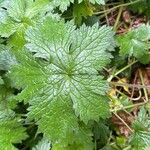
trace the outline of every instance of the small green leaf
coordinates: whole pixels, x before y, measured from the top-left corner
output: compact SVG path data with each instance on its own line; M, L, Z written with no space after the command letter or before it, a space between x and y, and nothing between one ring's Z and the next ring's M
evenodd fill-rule
M126 34L122 35L120 35L117 37L118 43L120 47L120 55L123 56L129 56L129 57L133 56L137 58L137 59L143 63L148 63L150 61L150 57L149 56L148 51L150 47L150 43L148 41L150 38L150 27L147 23L147 25L142 24L144 25L142 25L136 29L133 29Z
M133 125L134 132L131 136L131 142L130 142L134 149L135 148L137 150L145 150L146 145L147 146L150 146L150 121L147 116L148 116L145 109L144 108L143 106L138 114L138 116L135 121L134 120L132 127Z
M15 32L19 26L19 25L11 20L8 16L6 12L6 11L1 8L0 9L0 19L1 17L0 24L0 33L1 37L6 37L6 38L13 34L14 32L15 34Z
M25 131L25 129L22 125L22 122L20 118L15 116L17 115L15 113L13 110L10 109L12 108L14 109L16 105L15 106L16 101L15 103L12 99L13 94L11 89L5 86L7 85L4 84L2 85L0 85L0 149L3 150L17 150L13 144L21 143L21 141L26 139L28 137Z
M93 7L87 2L83 2L79 4L77 3L76 2L73 6L73 15L75 22L77 25L81 25L82 21L82 17L86 18L88 16L92 16L93 14Z
M40 17L42 20L48 10L48 8L49 0L35 0L37 1L29 0L10 0L12 1L8 1L1 6L0 11L0 35L1 37L5 37L7 38L11 36L11 37L8 41L9 45L14 47L15 45L15 48L22 48L22 47L25 43L24 34L28 26L34 25L39 19L39 16L42 14L43 14L43 17ZM44 11L46 13L43 13Z
M0 143L1 147L0 148L3 150L7 149L8 150L17 150L17 148L15 148L13 144L18 143L19 143L23 140L27 138L27 134L25 133L25 129L26 128L22 127L21 123L18 119L14 119L4 120L0 118L0 140L1 138Z

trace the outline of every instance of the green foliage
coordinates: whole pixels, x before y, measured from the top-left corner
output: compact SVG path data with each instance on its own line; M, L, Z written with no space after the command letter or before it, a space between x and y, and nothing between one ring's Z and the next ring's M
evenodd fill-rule
M0 70L5 70L5 71L10 69L11 66L17 64L17 60L16 59L12 54L13 53L11 53L9 48L3 45L0 45Z
M16 116L15 112L10 109L13 108L14 104L14 102L12 102L12 95L11 90L6 87L4 86L6 85L0 85L0 92L1 90L0 97L0 140L0 149L2 150L6 149L7 150L15 150L18 148L15 148L13 144L18 143L19 143L23 140L27 138L27 135L25 131L26 130L22 125L22 123L21 118L17 117Z
M134 5L129 6L130 9L135 13L140 13L140 14L144 13L148 19L150 19L150 15L149 17L150 11L150 0L141 0L143 1L139 1L139 2L134 4Z
M20 95L19 93L19 99L22 99L31 105L29 109L28 118L36 120L40 131L44 133L48 138L54 142L61 143L63 142L68 143L70 142L70 137L75 136L75 138L82 135L81 132L86 132L84 128L81 130L78 121L78 116L86 123L90 120L98 120L100 117L105 118L109 116L109 109L107 99L104 95L108 87L107 83L102 77L98 75L97 69L100 69L108 63L111 56L107 50L113 50L114 43L112 29L104 26L99 28L97 23L92 27L87 27L84 25L77 30L71 22L65 23L62 21L58 21L48 17L42 22L44 23L38 25L34 28L30 28L27 32L26 36L27 44L26 43L27 50L19 54L19 64L13 67L9 76L15 83L17 87L21 87L24 89ZM34 52L34 56L33 56L26 51ZM111 42L111 46L109 42Z
M77 3L76 2L73 6L73 15L75 22L77 25L81 25L83 16L85 18L88 16L92 16L93 12L93 7L87 2L83 2L79 4Z
M120 55L125 57L126 56L130 57L132 56L136 57L139 61L145 64L145 63L149 63L150 59L149 54L148 56L148 51L150 47L150 43L148 41L150 38L150 25L146 24L145 26L144 24L139 27L135 29L133 29L127 33L123 35L119 35L117 38L118 44L120 47Z
M50 144L48 140L47 139L43 139L33 148L31 149L34 150L50 150Z
M140 111L137 118L133 124L133 127L135 131L134 132L134 133L131 138L131 144L135 150L145 150L146 147L150 147L150 120L146 118L148 117L148 116L145 109L144 110L144 106Z
M27 136L25 132L25 128L23 128L21 122L17 119L13 119L5 120L7 119L3 120L1 117L0 119L0 129L1 127L0 134L0 140L1 138L0 143L1 149L15 150L18 149L14 147L13 144L21 142L22 140L27 138Z
M0 77L0 85L4 84L4 82L1 76Z
M99 4L103 4L104 5L105 4L105 0L62 0L64 1L58 0L52 0L51 5L55 7L59 7L59 8L62 12L68 9L66 8L71 5L69 4L72 3L76 3L77 2L79 4L83 2L83 3L86 2L86 3L89 2L93 4L97 4L95 3Z
M28 26L34 25L35 23L39 18L39 15L41 19L43 14L49 9L47 9L47 5L49 2L49 0L35 0L37 1L29 0L15 0L9 1L5 0L7 1L1 6L0 11L0 16L1 20L0 21L0 33L1 37L6 37L6 38L10 37L9 41L8 39L9 44L18 48L21 48L24 44L25 43L24 34Z
M104 121L104 120L101 119L98 123L94 123L93 133L95 141L98 143L98 148L101 148L106 145L109 139L109 136L110 132Z

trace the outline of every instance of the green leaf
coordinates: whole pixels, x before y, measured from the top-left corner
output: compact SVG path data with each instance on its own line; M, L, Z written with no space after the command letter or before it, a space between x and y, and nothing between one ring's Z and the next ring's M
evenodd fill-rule
M45 7L46 9L46 7L49 2L49 0L34 0L36 1L32 0L12 0L8 6L7 11L8 15L12 18L17 21L26 21L23 19L28 18L30 19L37 16L40 12L41 10L42 12ZM42 8L43 6L44 8ZM28 23L27 21L26 23Z
M77 3L76 2L73 6L73 15L75 22L78 26L81 25L82 21L82 17L86 18L88 16L92 16L93 14L93 7L87 2L83 1L83 2L79 4Z
M91 27L87 27L84 25L78 29L75 28L72 22L65 23L49 17L34 28L32 27L26 32L26 39L28 42L26 45L27 50L22 51L17 58L19 64L13 67L10 72L9 76L16 85L23 88L23 91L18 95L18 99L23 100L31 105L29 109L28 118L35 119L39 127L39 131L43 132L47 138L53 141L51 142L62 142L62 140L68 143L70 137L77 133L81 130L78 124L78 117L86 123L90 120L94 120L98 121L100 117L105 118L109 116L109 107L107 97L104 95L108 88L108 83L99 75L97 70L101 70L104 66L110 62L111 54L108 52L113 50L114 42L113 33L109 27L104 26L99 28L98 23Z
M71 3L75 3L75 0L62 0L64 1L58 0L52 0L51 5L55 7L59 7L59 9L63 12L68 9L66 8L71 5L69 4ZM94 4L98 3L96 4L103 4L104 5L105 4L105 0L89 0L90 3ZM78 0L78 2L79 4L85 1L83 0Z
M11 46L16 46L14 47L21 48L25 43L24 34L28 26L34 25L38 19L39 19L40 14L45 14L42 12L47 12L48 9L47 9L49 2L49 0L35 0L37 1L29 0L13 0L9 1L6 1L6 3L4 3L0 9L0 19L1 17L0 24L0 35L7 38L11 36L11 37L8 42ZM42 17L40 17L40 18L44 18Z
M58 0L52 0L51 5L55 7L59 7L59 9L63 12L68 9L66 8L71 5L70 4L70 3L74 3L74 0L62 0L64 1Z
M39 141L37 145L33 148L31 149L34 150L50 150L50 146L51 148L50 143L46 138L45 140L44 138L40 141Z
M131 144L133 147L134 148L137 150L145 150L145 147L150 146L150 119L149 121L148 116L145 109L144 108L143 106L138 114L138 116L135 121L134 120L132 127L133 125L134 132L132 136L131 137Z
M123 56L129 56L129 57L133 56L137 58L140 62L144 63L148 63L150 61L150 57L149 56L148 51L150 47L150 43L149 45L148 41L150 38L150 26L148 24L144 25L144 24L139 27L135 29L133 29L126 34L122 35L119 35L117 39L120 47L120 55Z
M16 59L11 53L8 47L4 46L5 45L0 45L0 70L5 70L5 71L9 70L11 66L17 64L17 60Z
M14 109L15 108L17 104L15 103L17 103L13 97L14 97L14 93L13 95L14 90L10 88L7 84L5 80L3 80L3 84L1 85L0 86L0 118L2 118L6 119L8 115L14 117L14 113L15 114L11 109Z
M25 129L22 125L22 122L20 118L15 117L15 112L11 110L12 106L12 102L10 100L12 96L11 89L6 88L5 85L0 85L0 149L5 150L3 149L13 150L17 150L17 148L15 148L13 144L21 143L21 141L27 138L27 133L26 135Z
M73 130L78 130L77 118L76 117L73 112L71 105L70 103L69 105L69 98L61 96L60 97L58 96L52 100L45 96L44 97L36 98L34 102L37 103L38 101L38 106L37 104L33 105L27 110L31 111L27 114L30 119L34 118L32 119L36 118L37 123L39 126L40 131L42 131L45 135L47 137L53 141L57 141L59 143L62 139L67 140L67 144L68 143L70 139L66 139L66 137L70 137L73 133ZM45 112L44 114L42 113ZM41 117L42 115L42 119Z
M13 144L18 143L19 143L23 140L27 138L27 136L25 132L25 128L22 127L21 123L18 119L14 119L4 120L0 118L0 139L1 139L0 141L1 149L13 150L17 150L17 148L15 148Z
M70 138L69 142L70 140L70 143L66 146L64 148L63 143L59 143L59 144L57 143L52 146L52 150L63 150L61 149L70 150L91 150L95 147L94 146L92 142L91 134L91 130L90 132L87 128L83 127L85 128L82 127L80 131L73 136L73 138Z
M0 33L1 37L8 37L14 33L17 29L18 27L19 29L19 25L17 23L13 22L14 21L10 19L7 14L6 11L1 8L0 11L0 19L1 17L0 24Z
M105 0L89 0L89 2L91 2L92 4L96 4L95 3L104 5L105 4ZM81 2L81 0L78 1ZM82 0L82 1L83 1L84 0Z
M94 123L93 128L94 139L97 141L97 145L99 145L97 147L101 148L107 144L109 137L110 132L109 131L108 126L107 126L103 123L106 123L101 119L98 123Z

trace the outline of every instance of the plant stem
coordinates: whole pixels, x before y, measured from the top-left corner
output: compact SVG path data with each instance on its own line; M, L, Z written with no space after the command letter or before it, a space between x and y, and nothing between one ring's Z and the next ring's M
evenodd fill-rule
M113 113L125 126L133 133L134 132L129 126L117 113Z
M132 2L131 2L118 5L106 10L98 12L95 12L94 15L100 15L98 14L108 13L115 9L120 8L118 7L123 7L131 5L137 3L141 1L144 1L142 0L137 0Z
M117 29L117 27L121 16L123 9L123 7L121 6L118 13L115 23L113 29L115 32ZM105 12L105 14L106 14L106 13Z
M104 13L106 20L108 27L109 25L109 20L107 14L108 13ZM105 6L104 5L103 9L106 10Z
M145 86L143 77L142 72L139 68L139 73L141 81L143 86ZM147 92L145 88L143 88L144 93L146 101L147 103L149 101Z
M129 64L115 73L116 74L111 75L107 80L109 82L116 76L131 66L137 62L138 61L133 61L133 62Z
M116 86L120 86L124 87L125 86L130 87L134 88L132 87L141 88L150 89L150 86L148 84L147 86L145 85L133 84L123 83L113 82L109 82L109 84Z
M122 108L113 110L109 110L112 112L116 112L121 110L128 109L139 106L142 106L148 103L146 102L141 102L143 103L138 103L131 105L126 106Z
M106 6L119 5L123 3L119 2L113 2L111 3L105 4L105 6Z

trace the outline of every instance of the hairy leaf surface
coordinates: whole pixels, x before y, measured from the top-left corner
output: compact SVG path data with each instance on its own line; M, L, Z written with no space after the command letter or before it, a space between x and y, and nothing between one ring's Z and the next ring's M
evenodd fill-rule
M92 27L87 27L84 25L78 29L75 28L72 22L65 23L62 21L58 21L48 17L40 24L34 28L32 27L27 31L26 38L28 42L26 45L26 50L22 51L17 58L20 63L13 67L9 75L18 87L22 87L23 91L18 95L19 99L29 103L31 105L29 109L28 118L36 120L40 130L50 139L54 142L62 143L62 139L66 144L70 141L69 137L76 136L81 132L80 126L78 123L78 117L86 123L90 120L98 120L100 117L105 118L109 116L109 109L106 96L104 96L108 88L107 82L99 75L97 70L101 70L109 61L111 57L109 51L113 50L114 44L113 34L111 28L104 26L99 28L97 23Z

